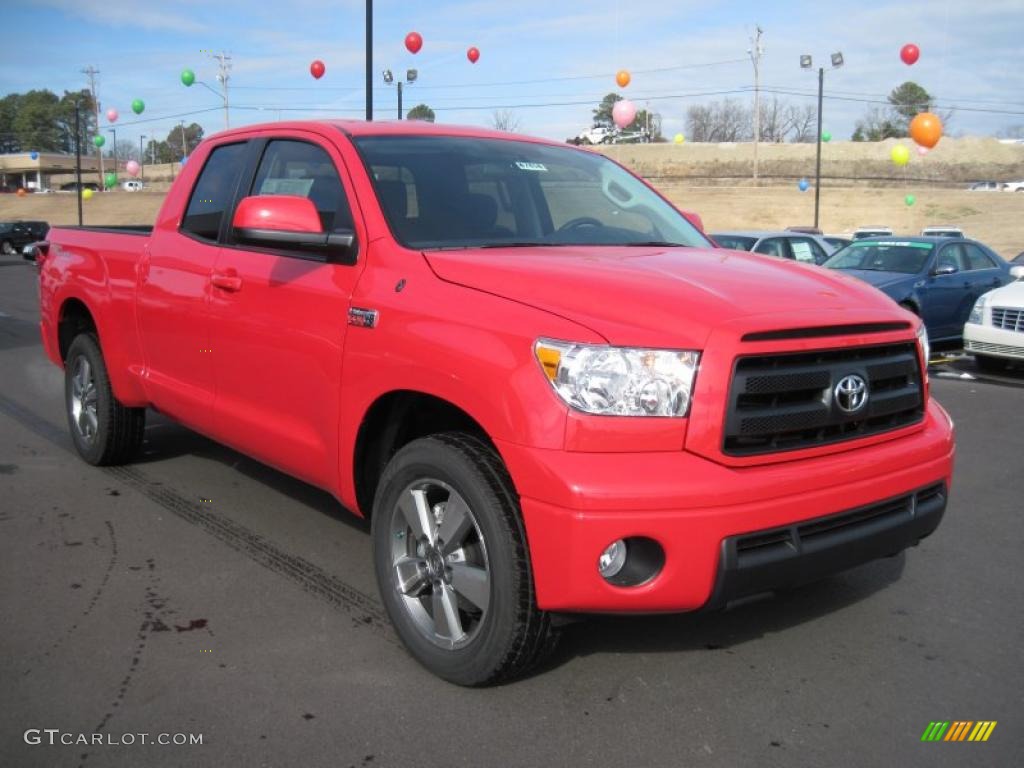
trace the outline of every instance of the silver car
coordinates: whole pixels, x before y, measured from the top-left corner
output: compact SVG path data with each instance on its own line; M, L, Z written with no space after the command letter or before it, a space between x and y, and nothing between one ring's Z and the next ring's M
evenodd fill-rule
M823 236L787 231L730 231L710 234L711 238L722 248L749 251L776 257L790 259L807 263L822 264L836 250Z

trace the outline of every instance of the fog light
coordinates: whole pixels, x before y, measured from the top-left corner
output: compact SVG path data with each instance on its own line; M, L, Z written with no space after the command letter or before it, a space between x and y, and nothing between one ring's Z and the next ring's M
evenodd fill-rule
M611 579L619 573L625 563L627 551L625 542L621 539L614 542L606 548L599 558L598 566L600 574L606 579Z

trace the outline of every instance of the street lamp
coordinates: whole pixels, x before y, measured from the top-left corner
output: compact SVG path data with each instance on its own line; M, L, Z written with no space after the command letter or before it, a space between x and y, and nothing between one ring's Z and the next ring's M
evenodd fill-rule
M384 83L388 85L397 84L397 90L398 120L403 119L402 98L404 85L411 85L416 82L419 72L415 69L408 69L406 73L406 79L404 82L400 80L396 81L391 69L386 69L382 72Z
M819 228L819 217L821 166L822 122L824 67L818 67L818 93L816 155L815 190L814 227ZM831 54L831 69L836 69L844 65L844 60L841 52ZM800 55L800 67L805 70L813 69L812 55Z

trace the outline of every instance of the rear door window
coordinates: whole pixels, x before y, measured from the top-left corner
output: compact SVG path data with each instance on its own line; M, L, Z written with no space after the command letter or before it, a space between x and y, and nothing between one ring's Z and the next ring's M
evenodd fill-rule
M785 238L767 238L758 243L754 250L755 252L780 258L793 258Z
M977 270L991 269L997 266L988 255L979 247L971 244L967 244L963 246L966 255L967 269L972 271Z
M239 176L245 161L246 142L218 146L210 154L194 186L181 226L179 230L205 240L217 241L225 211L232 204Z

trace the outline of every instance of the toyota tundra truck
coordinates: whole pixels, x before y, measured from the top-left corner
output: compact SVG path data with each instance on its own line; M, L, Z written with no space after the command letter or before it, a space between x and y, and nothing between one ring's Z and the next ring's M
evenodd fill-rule
M147 408L329 492L356 515L368 518L382 603L410 654L435 674L461 685L483 685L521 675L549 648L567 614L690 612L785 588L900 552L935 531L947 505L954 460L953 422L929 395L927 338L921 322L869 285L814 266L717 248L657 191L610 159L585 149L485 130L409 122L299 121L229 130L202 141L172 186L153 227L55 227L34 250L40 273L41 333L47 356L63 369L70 436L80 456L93 466L128 462L140 450Z

